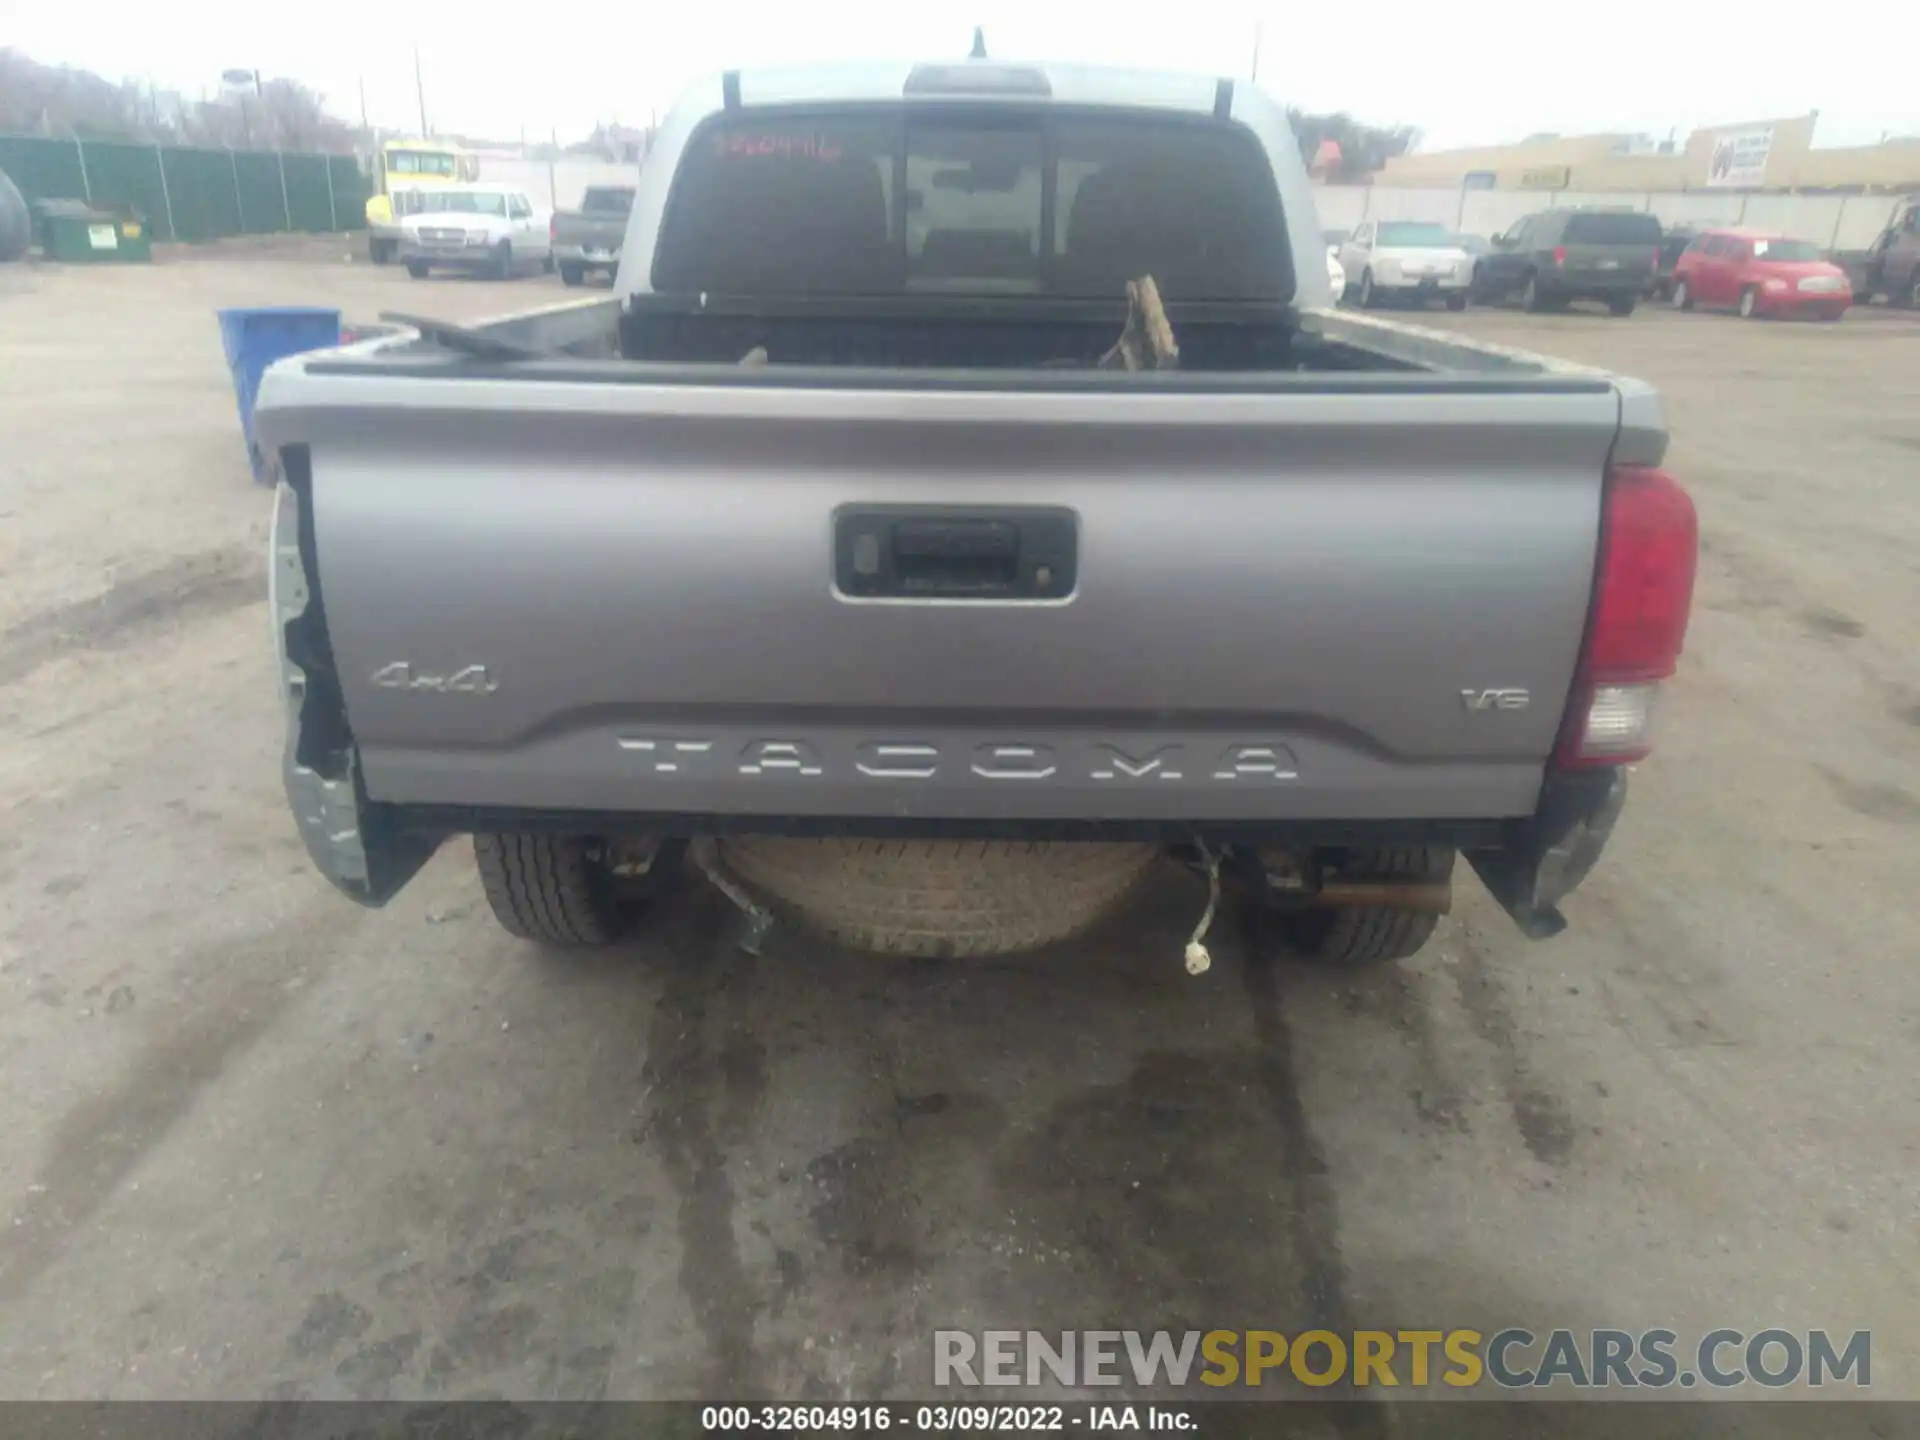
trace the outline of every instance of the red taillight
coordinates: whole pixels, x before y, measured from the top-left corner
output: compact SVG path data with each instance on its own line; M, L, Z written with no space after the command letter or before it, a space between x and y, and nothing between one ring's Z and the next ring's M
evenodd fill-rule
M1611 472L1605 494L1599 569L1585 645L1559 751L1560 764L1571 766L1617 764L1643 758L1651 749L1650 721L1657 684L1674 673L1688 622L1697 560L1698 534L1695 508L1685 491L1665 472L1648 466L1622 465Z
M1657 273L1661 264L1661 247L1655 246L1652 252L1652 267Z
M550 217L549 228L549 236L550 242L556 240L558 227L557 222L557 216Z
M1565 246L1556 246L1552 252L1552 261L1556 266L1564 264L1567 256L1567 251Z

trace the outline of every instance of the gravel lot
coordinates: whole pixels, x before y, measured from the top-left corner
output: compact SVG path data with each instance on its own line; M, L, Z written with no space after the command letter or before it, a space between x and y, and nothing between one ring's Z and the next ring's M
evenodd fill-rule
M692 888L651 938L607 959L562 962L509 942L484 914L467 848L453 845L386 912L359 912L310 872L279 794L280 721L262 596L268 498L248 480L211 311L229 303L331 303L366 321L390 306L464 319L561 298L557 281L412 283L311 244L295 259L253 253L125 270L0 269L0 1396L864 1396L926 1393L933 1328L1475 1326L1873 1329L1876 1393L1920 1398L1920 1146L1914 1058L1920 1045L1920 485L1920 325L1882 313L1817 327L1645 311L1628 320L1476 311L1427 321L1641 375L1670 399L1674 467L1698 497L1705 548L1685 668L1616 842L1554 943L1524 942L1469 878L1436 943L1412 966L1356 978L1248 968L1230 924L1204 980L1180 970L1194 892L1176 877L1087 943L1014 964L890 964L783 939L757 963L724 944L724 903Z

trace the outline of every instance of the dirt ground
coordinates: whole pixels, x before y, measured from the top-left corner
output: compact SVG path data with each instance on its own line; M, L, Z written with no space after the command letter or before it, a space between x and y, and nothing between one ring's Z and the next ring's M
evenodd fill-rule
M1872 1329L1874 1391L1919 1398L1920 914L1920 326L1882 314L1816 327L1644 311L1628 320L1476 311L1429 321L1644 376L1670 399L1673 467L1698 497L1705 549L1684 669L1614 845L1553 943L1525 942L1469 879L1434 945L1406 968L1351 977L1250 966L1231 923L1203 980L1179 964L1196 896L1177 876L1083 944L1014 963L890 964L783 937L757 962L726 945L724 903L689 888L648 940L586 962L529 953L486 917L466 847L450 846L388 910L358 911L309 870L278 788L282 727L262 596L268 496L249 482L212 312L223 304L329 303L364 321L391 306L463 319L561 298L556 281L414 283L319 248L308 258L207 257L126 271L0 268L0 1363L1 1397L828 1397L926 1394L934 1328L1624 1327Z

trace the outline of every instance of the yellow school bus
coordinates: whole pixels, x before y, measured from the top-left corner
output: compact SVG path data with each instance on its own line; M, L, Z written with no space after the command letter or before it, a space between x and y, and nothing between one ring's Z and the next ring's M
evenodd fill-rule
M468 153L455 143L429 139L396 139L385 142L373 156L373 193L364 207L369 235L369 255L375 264L387 264L397 253L400 240L399 222L409 210L409 197L417 191L439 185L470 182L478 178L478 157Z

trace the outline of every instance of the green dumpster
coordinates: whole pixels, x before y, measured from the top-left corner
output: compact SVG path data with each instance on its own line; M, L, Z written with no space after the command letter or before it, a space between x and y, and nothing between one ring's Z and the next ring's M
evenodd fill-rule
M35 205L38 235L45 258L66 263L147 263L151 261L151 232L143 217L134 211L116 212L97 209L83 202L70 200L44 200Z

